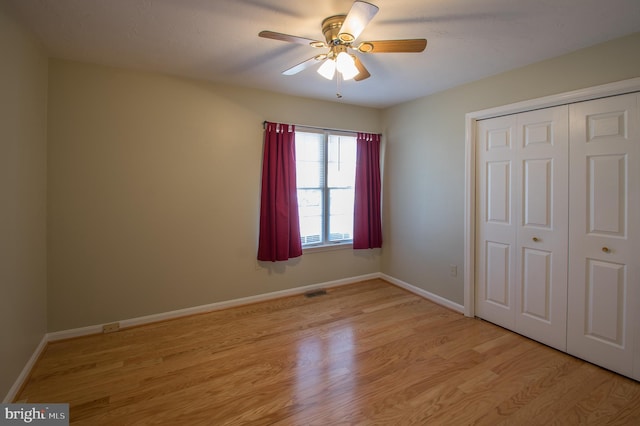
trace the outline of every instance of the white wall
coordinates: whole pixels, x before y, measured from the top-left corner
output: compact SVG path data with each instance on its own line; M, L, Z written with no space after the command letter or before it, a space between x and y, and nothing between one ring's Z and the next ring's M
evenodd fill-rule
M381 132L381 110L306 99L153 74L57 60L51 60L49 78L49 298L49 332L82 327L367 274L380 271L380 250L361 252L346 250L304 254L301 258L282 263L260 263L256 262L259 216L263 120L375 132Z
M46 133L47 59L37 42L17 24L4 2L0 2L0 279L0 377L0 397L4 398L46 332Z
M464 214L464 176L465 114L473 111L640 76L640 32L633 35L485 79L387 109L384 113L386 144L383 221L385 243L382 260L382 272L459 304L463 304ZM458 277L449 276L450 265L458 265Z

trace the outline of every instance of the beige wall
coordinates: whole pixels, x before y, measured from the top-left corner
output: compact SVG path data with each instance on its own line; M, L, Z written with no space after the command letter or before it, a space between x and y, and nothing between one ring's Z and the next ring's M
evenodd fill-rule
M0 201L0 329L0 398L4 398L46 332L46 131L47 59L37 43L15 21L4 3L0 2Z
M379 251L354 254L351 250L310 253L290 262L260 265L256 262L262 145L262 122L266 120L376 132L381 132L381 111L376 110L151 74L57 60L51 60L49 78L49 297L49 332L92 325L372 273L380 270Z
M640 76L640 32L633 35L462 86L424 98L390 108L384 112L386 143L383 222L385 246L382 258L382 272L460 304L463 303L463 241L465 113L520 101ZM449 265L458 265L458 277L449 276Z

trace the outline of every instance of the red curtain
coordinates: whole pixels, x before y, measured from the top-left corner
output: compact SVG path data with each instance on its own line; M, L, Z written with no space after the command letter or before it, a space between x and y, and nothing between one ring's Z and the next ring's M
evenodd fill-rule
M381 205L380 153L380 135L376 134L358 133L357 138L357 154L355 188L354 226L353 249L359 249L378 248L382 246Z
M295 140L295 125L266 122L265 129L263 159L258 260L265 261L282 261L302 255L302 249L300 235L297 196L296 175Z

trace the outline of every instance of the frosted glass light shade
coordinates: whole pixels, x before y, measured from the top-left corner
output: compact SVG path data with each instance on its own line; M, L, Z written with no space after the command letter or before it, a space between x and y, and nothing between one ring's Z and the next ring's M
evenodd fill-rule
M317 72L325 78L329 80L333 79L335 73L336 67L336 63L333 59L328 59L324 61L324 63L318 68Z
M355 77L359 72L358 68L356 67L354 58L346 52L340 52L337 57L337 67L338 71L342 74L344 80L349 80Z

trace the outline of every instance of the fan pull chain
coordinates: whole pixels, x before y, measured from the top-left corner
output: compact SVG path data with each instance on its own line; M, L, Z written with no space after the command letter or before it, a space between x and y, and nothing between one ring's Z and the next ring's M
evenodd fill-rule
M341 73L337 71L336 74L336 95L338 99L342 98L341 89Z

